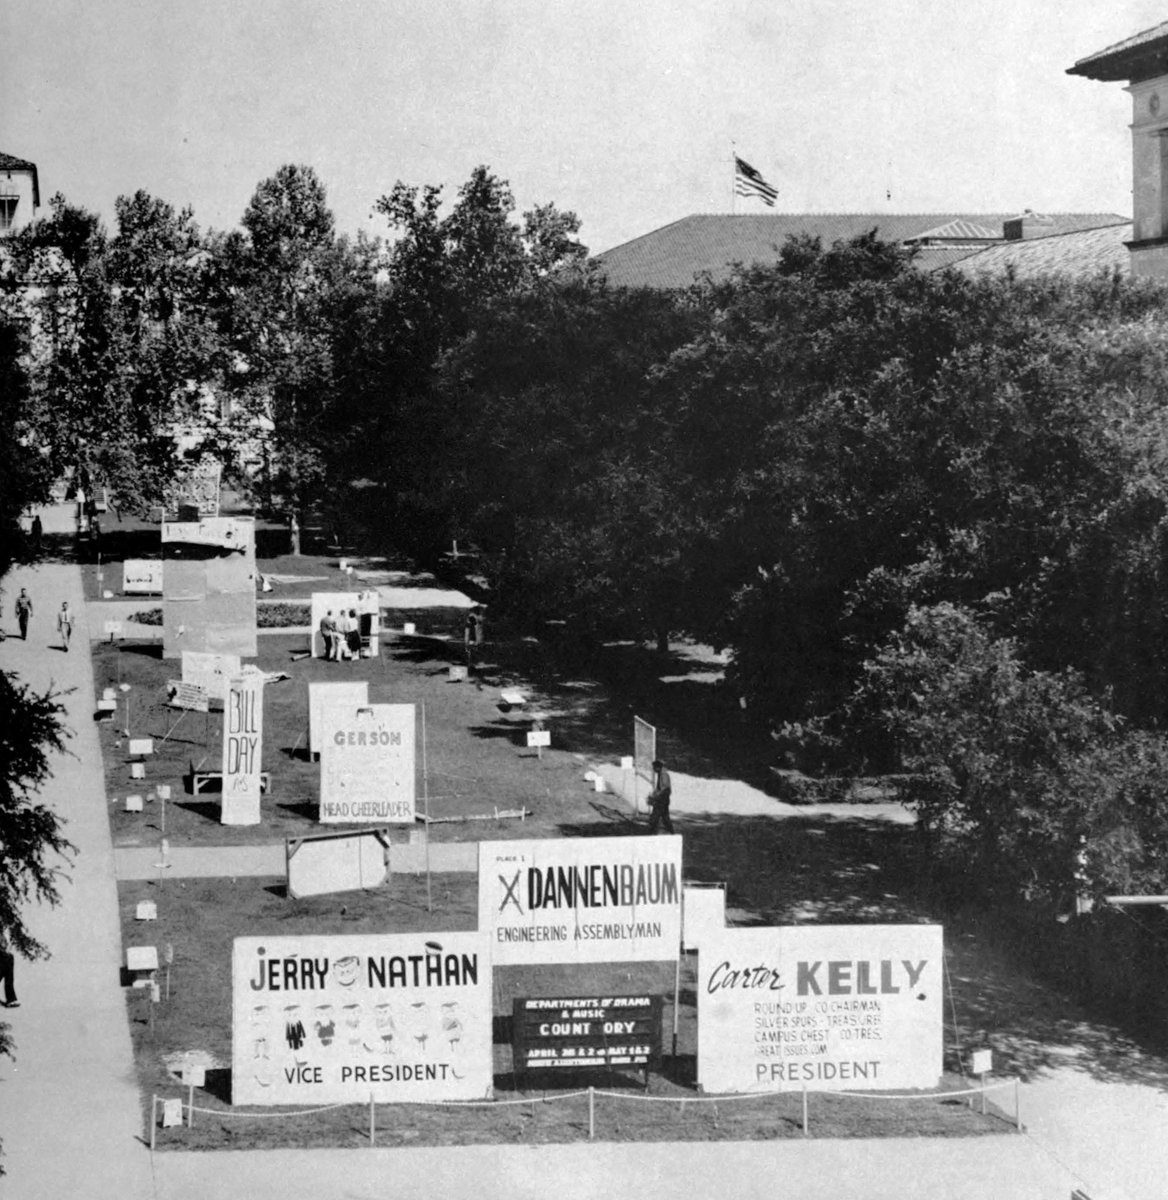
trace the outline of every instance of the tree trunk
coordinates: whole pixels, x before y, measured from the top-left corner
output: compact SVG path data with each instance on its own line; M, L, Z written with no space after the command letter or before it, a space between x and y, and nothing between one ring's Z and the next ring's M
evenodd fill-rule
M301 544L300 527L295 512L290 517L290 549L289 553L293 556L301 556Z
M668 654L669 650L669 633L667 629L659 629L656 633L656 649L659 654L664 655Z

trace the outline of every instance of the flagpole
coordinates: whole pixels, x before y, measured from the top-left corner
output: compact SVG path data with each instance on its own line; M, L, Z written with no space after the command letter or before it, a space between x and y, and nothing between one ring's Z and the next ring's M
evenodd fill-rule
M736 145L732 138L731 145L732 152L731 157L731 215L736 215Z

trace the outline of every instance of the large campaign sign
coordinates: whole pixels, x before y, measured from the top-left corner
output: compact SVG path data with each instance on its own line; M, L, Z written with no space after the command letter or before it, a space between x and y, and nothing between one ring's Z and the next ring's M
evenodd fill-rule
M369 706L368 681L364 680L329 682L308 682L309 704L309 751L312 756L319 755L321 748L323 714L326 707L343 708L348 705L354 712L358 707Z
M416 783L415 774L416 707L411 704L375 704L354 709L352 705L325 706L321 721L321 762L320 817L321 823L414 823L415 817Z
M681 931L682 837L673 835L658 837L550 839L479 843L479 929L490 933L492 959L495 964L642 961L672 961L678 957Z
M162 528L163 560L163 658L178 658L185 650L249 656L256 655L255 523L253 518L214 517L194 522L164 522Z
M128 594L160 594L163 590L163 563L159 560L135 560L127 559L123 564L123 593Z
M232 1103L311 1106L315 1104L463 1100L489 1097L492 1087L492 987L485 938L474 932L235 938L233 958Z
M698 1082L709 1092L838 1091L937 1087L942 1070L943 996L943 928L933 925L873 925L865 926L812 926L726 929L719 940L704 940L698 955Z
M246 675L230 680L224 704L221 823L228 825L258 825L261 819L260 804L262 788L261 760L263 715L263 677L256 675Z

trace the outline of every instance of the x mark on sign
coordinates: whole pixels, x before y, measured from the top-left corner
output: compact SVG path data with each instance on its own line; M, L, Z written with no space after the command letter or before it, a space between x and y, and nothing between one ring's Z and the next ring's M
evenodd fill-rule
M504 876L498 876L499 880L503 885L505 892L499 911L503 912L509 902L514 904L519 914L523 916L523 910L516 892L519 884L521 871L517 870L510 884Z

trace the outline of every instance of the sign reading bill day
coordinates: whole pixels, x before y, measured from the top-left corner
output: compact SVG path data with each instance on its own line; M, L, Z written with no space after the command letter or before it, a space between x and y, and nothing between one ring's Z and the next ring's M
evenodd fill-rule
M485 938L474 932L236 938L233 955L232 1103L270 1105L431 1101L486 1098L492 1089L492 985Z
M700 944L698 976L698 1081L709 1092L840 1091L936 1087L942 1071L943 993L943 931L939 925L812 926L728 929Z
M479 929L489 933L494 964L641 961L673 961L678 957L681 926L682 837L674 835L649 838L571 838L479 843Z

